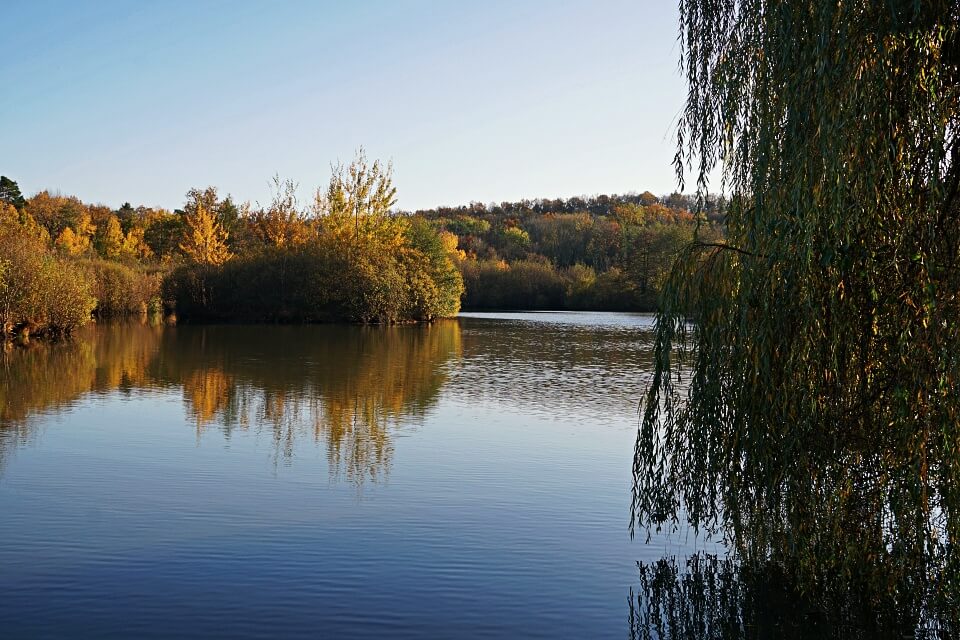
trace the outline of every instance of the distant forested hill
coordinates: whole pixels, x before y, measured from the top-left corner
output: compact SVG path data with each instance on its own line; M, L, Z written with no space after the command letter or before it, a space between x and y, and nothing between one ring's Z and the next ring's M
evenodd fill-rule
M655 310L660 287L679 249L692 239L697 223L695 198L680 194L658 197L649 192L635 194L531 200L485 205L481 203L416 211L409 215L425 218L438 227L457 236L461 269L466 285L464 308ZM704 204L698 233L708 239L721 237L724 201L709 197Z

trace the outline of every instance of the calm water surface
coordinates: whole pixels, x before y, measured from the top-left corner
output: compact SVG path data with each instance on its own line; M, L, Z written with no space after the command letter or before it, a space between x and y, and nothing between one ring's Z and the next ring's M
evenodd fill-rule
M607 313L473 314L432 325L384 328L343 326L153 326L135 323L88 328L71 343L8 351L0 368L0 637L526 637L583 638L628 636L629 592L638 579L636 563L694 548L693 539L630 537L627 528L637 404L651 367L651 316Z

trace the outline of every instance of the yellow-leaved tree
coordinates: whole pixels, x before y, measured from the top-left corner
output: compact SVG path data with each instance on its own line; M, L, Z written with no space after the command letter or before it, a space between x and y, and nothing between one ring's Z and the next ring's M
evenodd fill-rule
M89 213L81 210L72 226L65 226L56 237L55 246L63 253L70 256L81 256L88 253L92 245L92 240L97 229L91 220Z
M307 242L311 235L311 228L308 224L307 217L298 204L296 194L297 184L291 180L281 180L279 175L275 175L272 181L274 195L271 203L267 208L249 212L248 216L254 233L264 245L279 248L300 246Z
M114 215L110 215L100 227L95 237L95 247L102 257L113 260L118 259L122 252L124 241L124 235L118 218Z
M185 218L185 228L183 241L179 245L180 249L193 261L200 264L218 266L230 259L232 255L228 249L226 242L228 235L219 222L217 222L212 212L202 204L198 204L193 213L187 214Z
M402 243L403 223L401 218L390 214L390 210L396 201L396 189L392 183L392 164L383 165L378 161L369 164L362 147L348 167L340 164L333 167L333 175L325 192L318 190L314 208L322 230L338 244L347 248L353 245L368 248L376 244L382 247L399 247Z
M122 247L120 252L122 256L137 260L145 260L153 257L153 251L147 243L145 237L145 229L140 226L135 226L129 230L124 237Z

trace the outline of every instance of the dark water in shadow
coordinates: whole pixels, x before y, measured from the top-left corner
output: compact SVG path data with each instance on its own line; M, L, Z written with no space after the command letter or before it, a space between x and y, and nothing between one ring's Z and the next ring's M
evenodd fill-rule
M0 637L629 637L631 591L638 586L637 562L718 549L687 536L631 541L627 530L637 403L650 369L650 317L626 314L478 314L425 327L154 326L134 323L90 328L70 343L7 351L0 362Z

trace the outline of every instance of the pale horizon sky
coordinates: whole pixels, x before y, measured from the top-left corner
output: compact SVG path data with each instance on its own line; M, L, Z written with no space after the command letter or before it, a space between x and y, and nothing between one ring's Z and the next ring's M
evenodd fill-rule
M268 202L273 174L299 182L304 200L328 181L331 162L348 162L362 145L371 159L393 160L400 209L650 190L661 195L677 189L672 163L677 119L686 87L678 68L677 3L597 0L446 3L411 0L345 3L204 1L194 3L50 2L42 1L5 3L5 36L0 41L0 140L4 141L0 173L18 181L25 195L48 189L116 207L125 202L173 209L182 205L187 189L212 185L239 201Z

